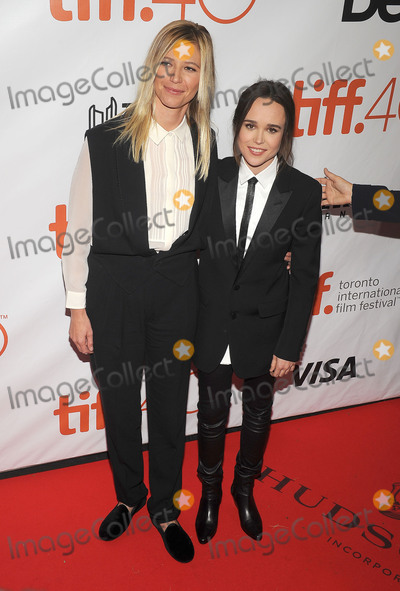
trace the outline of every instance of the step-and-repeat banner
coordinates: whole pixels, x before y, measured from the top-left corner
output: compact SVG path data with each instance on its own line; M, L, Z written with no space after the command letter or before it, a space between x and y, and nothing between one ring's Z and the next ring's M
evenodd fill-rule
M0 236L1 275L0 294L0 423L1 451L0 472L106 450L99 391L91 375L88 360L77 356L68 340L69 317L65 314L59 238L67 228L69 185L86 129L115 115L134 99L145 55L152 38L166 23L183 17L206 25L215 43L218 84L212 115L221 157L231 154L231 118L241 91L261 77L281 80L294 92L297 108L295 166L313 176L323 176L323 166L355 182L384 184L393 189L400 188L398 148L400 127L399 35L400 3L374 0L218 0L8 0L1 5L0 36L1 59L0 106L2 154ZM400 394L398 379L400 336L399 230L393 225L354 220L349 206L323 210L323 247L319 286L306 345L299 367L289 381L278 382L273 415L274 419L395 397ZM196 434L197 381L193 374L190 386L186 434ZM241 424L240 391L234 389L230 426ZM145 391L143 387L143 441L147 441Z

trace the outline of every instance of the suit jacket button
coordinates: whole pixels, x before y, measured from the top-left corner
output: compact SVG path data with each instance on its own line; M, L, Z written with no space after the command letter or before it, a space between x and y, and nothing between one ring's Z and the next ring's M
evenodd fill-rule
M241 286L237 284L236 286L235 284L233 289L235 290L239 290Z
M237 315L236 312L231 312L231 318L234 319L235 319Z

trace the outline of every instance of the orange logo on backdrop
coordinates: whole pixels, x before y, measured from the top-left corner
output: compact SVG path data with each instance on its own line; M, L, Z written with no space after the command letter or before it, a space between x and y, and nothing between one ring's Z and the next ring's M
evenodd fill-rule
M199 0L199 3L204 13L213 21L222 24L230 24L238 21L245 17L254 5L256 0L251 0L246 9L238 15L230 18L221 18L213 14L206 6L204 0ZM50 11L54 19L61 21L72 21L74 17L72 10L66 10L63 5L63 0L50 0ZM186 19L186 5L196 5L196 0L152 0L152 4L173 5L181 5L181 10L180 19ZM77 0L77 12L78 20L87 21L91 18L91 0ZM99 20L108 21L111 19L111 10L112 0L98 0L95 5L99 7ZM135 0L122 0L123 10L123 20L132 22L135 18ZM141 20L147 22L151 21L154 15L153 9L149 7L145 7L140 12L140 16ZM121 6L121 0L119 0L117 5Z
M0 356L4 353L7 347L8 343L8 335L6 329L0 323L0 333L3 343L1 346L1 339L0 342Z
M356 79L350 82L347 80L339 79L334 81L330 88L328 96L323 99L317 97L313 98L303 96L304 86L304 81L300 80L296 82L293 94L293 98L296 106L296 112L294 136L299 137L303 136L304 130L299 127L300 112L303 107L311 108L307 134L310 135L316 135L322 105L326 107L323 131L323 135L328 135L332 134L334 120L337 113L337 107L344 107L343 114L341 133L346 134L350 133L354 108L357 105L361 105L364 97L357 95L358 89L366 85L366 79ZM314 90L319 93L325 88L325 82L321 79L317 79L313 86ZM364 129L364 123L357 123L354 129L355 133L361 133Z
M365 126L364 121L359 121L353 125L353 117L356 107L362 105L364 101L364 97L356 93L367 84L366 78L357 78L349 82L346 78L335 80L330 87L328 95L323 99L316 96L305 96L304 80L296 80L293 97L296 106L294 137L302 137L305 132L310 136L316 135L321 115L323 119L322 135L332 135L333 127L337 119L341 117L341 134L348 134L352 131L357 134L363 133ZM383 133L387 130L389 121L397 118L396 108L392 113L393 96L398 78L393 77L381 92L365 115L360 115L365 121L383 119ZM325 82L321 79L317 79L312 87L317 94L325 89ZM304 119L303 114L305 108L308 119L307 130L300 126L301 119ZM325 107L325 113L323 113L322 107Z
M322 274L319 278L317 289L314 301L313 311L313 315L318 315L320 312L323 294L324 293L330 291L331 285L325 281L333 276L333 271L329 271ZM334 308L330 305L324 306L324 314L331 314Z
M49 223L49 230L55 232L56 238L56 252L58 257L61 258L62 250L64 245L64 241L65 235L67 229L66 204L61 204L56 206L55 211L55 222Z
M100 393L98 392L96 396L96 402L91 404L85 404L69 405L69 396L60 396L59 401L59 405L57 409L53 411L54 416L59 416L59 430L62 435L71 435L76 433L77 429L70 424L70 414L79 414L79 427L78 432L88 432L90 428L90 410L95 411L95 420L96 430L100 430L105 428L103 412L101 404ZM83 401L88 399L90 395L89 391L84 391L79 394L79 398ZM147 411L147 398L141 404L141 411ZM197 410L191 411L187 411L187 414L194 414ZM3 327L0 324L0 329Z
M105 429L104 420L100 397L100 393L98 391L96 398L96 402L91 404L87 404L69 405L69 396L61 396L59 399L59 408L53 411L54 415L59 417L59 423L60 433L63 435L68 435L76 433L76 428L70 426L69 418L71 414L79 413L79 432L88 432L90 423L90 410L94 410L96 419L96 430ZM90 395L90 391L84 391L79 394L79 398L82 400L87 400Z

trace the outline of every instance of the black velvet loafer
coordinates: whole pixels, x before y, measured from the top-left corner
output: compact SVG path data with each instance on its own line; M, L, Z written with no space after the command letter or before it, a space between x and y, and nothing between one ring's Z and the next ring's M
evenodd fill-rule
M165 532L159 524L154 522L155 527L159 531L167 551L176 561L183 563L187 563L194 559L194 548L191 540L189 536L180 525L179 523L170 523L165 530Z
M146 504L146 498L144 498L132 507L131 512L124 504L116 505L114 508L106 517L101 524L99 528L99 537L105 541L110 541L119 537L128 527L134 514L140 510Z

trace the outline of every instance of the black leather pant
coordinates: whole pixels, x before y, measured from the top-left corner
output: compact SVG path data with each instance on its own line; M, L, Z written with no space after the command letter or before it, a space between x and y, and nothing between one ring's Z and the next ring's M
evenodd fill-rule
M203 484L216 485L221 482L223 473L222 467L225 441L225 432L230 406L232 377L233 371L231 365L220 365L217 369L210 373L199 371L198 436L199 458L198 475ZM243 419L240 440L240 449L237 455L235 471L235 478L239 477L253 481L260 475L264 453L270 429L270 423L272 408L274 378L267 373L253 378L245 379L242 387Z

